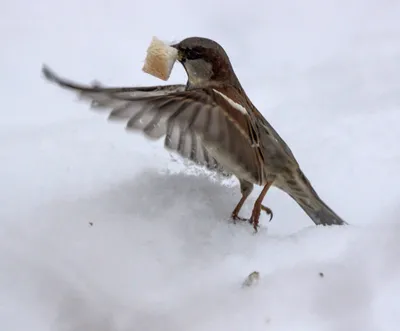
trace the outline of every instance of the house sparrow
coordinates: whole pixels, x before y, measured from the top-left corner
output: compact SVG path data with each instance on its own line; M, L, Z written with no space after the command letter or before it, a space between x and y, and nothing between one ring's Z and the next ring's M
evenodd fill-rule
M264 197L271 186L277 187L291 196L317 225L342 225L347 223L343 220L321 200L304 174L289 147L252 103L241 86L226 52L217 42L205 38L191 37L171 46L178 50L178 61L183 65L188 77L186 85L171 85L144 87L103 87L99 85L87 86L78 84L59 77L44 65L42 72L48 80L60 86L77 92L81 98L91 101L91 108L107 109L110 119L127 121L126 128L143 132L146 137L152 139L159 139L165 136L164 144L167 149L174 151L186 158L215 171L235 175L239 181L242 196L231 215L234 220L247 220L239 216L240 209L256 185L264 186L254 205L249 221L257 232L261 210L265 211L272 216L272 211L262 204Z

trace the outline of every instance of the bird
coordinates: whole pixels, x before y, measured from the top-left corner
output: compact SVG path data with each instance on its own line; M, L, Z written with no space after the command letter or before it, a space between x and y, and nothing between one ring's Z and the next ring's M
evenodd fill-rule
M263 204L264 198L271 187L275 187L285 192L294 200L316 225L344 225L348 223L335 213L319 196L302 170L291 149L251 101L242 86L234 70L230 59L224 48L217 41L204 37L189 37L170 45L177 50L177 59L183 67L187 76L187 84L122 87L106 87L97 82L92 84L84 85L61 77L44 64L42 68L42 75L49 81L65 89L71 90L83 100L90 101L90 109L106 110L110 121L124 121L126 129L140 132L150 140L164 139L164 147L191 161L212 171L237 178L240 186L241 197L230 215L233 221L247 221L253 225L254 231L258 232L261 211L265 211L272 220L273 215L272 210ZM239 216L242 207L254 189L254 185L261 186L262 190L255 201L249 218Z

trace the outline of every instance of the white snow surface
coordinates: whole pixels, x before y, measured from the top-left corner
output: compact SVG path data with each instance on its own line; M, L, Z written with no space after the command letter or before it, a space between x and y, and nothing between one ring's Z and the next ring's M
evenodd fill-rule
M4 0L0 7L0 88L1 92L0 151L0 331L137 331L262 330L281 331L398 331L400 314L400 2L391 0L215 1L188 1L86 0L50 1ZM212 38L223 44L248 95L291 148L306 174L324 201L351 225L344 227L316 227L289 195L272 188L264 202L275 211L271 224L263 213L260 231L255 235L249 223L234 224L228 219L241 194L236 180L222 180L181 160L163 149L163 141L151 142L139 134L127 133L123 125L108 123L105 116L90 111L88 105L69 92L47 83L39 73L44 62L61 75L86 84L96 80L108 85L147 85L164 83L140 71L152 35L171 42L195 35ZM168 83L186 83L184 69L177 63ZM240 285L253 270L260 273L259 282L245 289ZM249 215L260 188L256 189L243 208L243 216Z

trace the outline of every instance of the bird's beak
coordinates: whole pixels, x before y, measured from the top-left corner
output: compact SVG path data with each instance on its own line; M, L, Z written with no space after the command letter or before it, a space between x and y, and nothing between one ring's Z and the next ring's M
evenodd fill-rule
M176 49L177 49L178 52L177 59L179 62L183 62L184 60L184 56L182 52L179 47L179 44L172 44L174 45L169 45L172 47Z

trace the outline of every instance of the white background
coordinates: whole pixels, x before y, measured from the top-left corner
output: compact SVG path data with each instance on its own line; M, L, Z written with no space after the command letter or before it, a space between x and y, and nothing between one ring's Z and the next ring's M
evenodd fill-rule
M400 3L396 1L331 0L327 1L182 1L88 0L50 1L4 0L0 6L0 319L1 331L89 331L168 330L375 331L396 331L400 320L400 146ZM289 196L273 188L264 201L276 214L271 224L263 213L259 233L254 235L250 224L232 224L228 217L241 195L236 180L222 182L165 151L162 142L149 142L139 134L126 133L123 125L107 123L106 117L90 111L88 104L76 101L76 96L44 81L39 70L44 62L61 75L86 84L96 79L107 85L147 85L164 83L140 71L152 35L173 42L191 36L209 37L221 43L228 53L239 78L253 102L288 143L314 187L327 204L352 225L345 228L317 228ZM254 269L260 272L260 283L243 290L241 283ZM186 83L184 69L177 63L169 83ZM260 188L255 190L243 209L243 216L249 215Z

